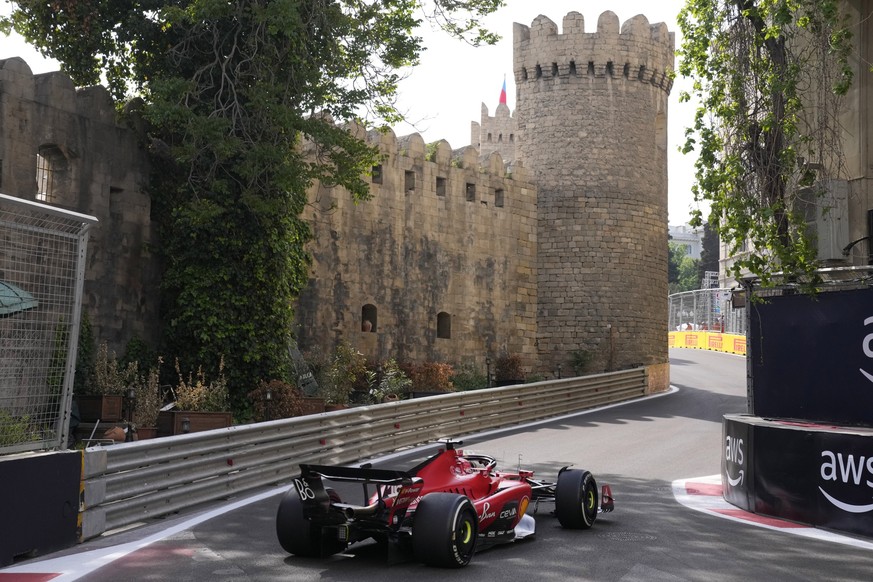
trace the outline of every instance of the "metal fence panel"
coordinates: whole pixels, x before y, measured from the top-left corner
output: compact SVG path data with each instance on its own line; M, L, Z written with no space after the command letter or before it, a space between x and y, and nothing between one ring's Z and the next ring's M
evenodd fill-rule
M96 218L5 195L0 194L0 454L63 447L66 443L81 307L88 228L96 222Z
M732 306L731 297L732 289L722 288L702 289L670 295L668 299L669 305L669 314L668 331L715 331L732 334L746 335L746 315L744 309L736 309Z

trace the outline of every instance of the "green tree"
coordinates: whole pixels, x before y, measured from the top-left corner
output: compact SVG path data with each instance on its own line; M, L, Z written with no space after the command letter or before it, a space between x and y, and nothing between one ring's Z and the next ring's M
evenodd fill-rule
M700 279L698 270L699 260L687 256L687 251L685 246L674 242L669 242L668 287L670 294L693 290L700 288Z
M0 28L16 30L45 55L55 58L80 87L104 80L114 97L139 96L138 103L125 109L133 120L144 119L143 139L151 151L154 174L150 188L165 270L162 282L165 336L164 354L179 358L184 369L202 368L211 378L223 357L236 415L246 417L252 404L245 396L263 380L287 379L291 366L288 351L293 316L292 303L307 280L309 227L300 217L306 201L306 190L314 181L346 187L357 201L369 197L365 175L377 161L377 151L335 122L350 122L363 115L371 123L398 121L394 103L403 68L415 65L424 46L414 30L425 18L474 44L496 41L479 20L503 5L503 0L60 0L18 0Z
M685 152L697 151L695 199L710 202L710 220L732 254L737 255L746 240L757 251L743 255L734 266L734 276L747 269L768 283L776 270L813 283L817 256L806 226L808 207L818 203L827 179L838 177L843 167L837 118L841 97L851 85L852 72L846 61L851 39L837 0L688 0L679 15L679 25L684 36L679 72L694 79L693 92L700 102L693 127L686 130ZM693 222L698 227L704 222L699 211Z

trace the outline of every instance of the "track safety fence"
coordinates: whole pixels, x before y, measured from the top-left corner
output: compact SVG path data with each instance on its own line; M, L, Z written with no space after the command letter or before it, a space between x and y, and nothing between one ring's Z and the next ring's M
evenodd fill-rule
M0 454L61 448L65 445L69 424L72 388L80 319L86 254L89 228L97 222L95 218L27 200L0 194Z
M745 309L734 306L733 298L736 291L726 288L713 288L689 291L670 295L668 299L669 305L668 331L672 332L695 331L711 331L721 333L739 335L745 335L747 326Z

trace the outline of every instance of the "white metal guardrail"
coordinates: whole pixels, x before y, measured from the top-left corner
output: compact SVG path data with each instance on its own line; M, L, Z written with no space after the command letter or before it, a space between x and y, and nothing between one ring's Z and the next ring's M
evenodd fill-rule
M84 456L84 486L81 507L81 540L89 539L110 530L259 487L286 482L299 473L299 463L343 464L429 442L442 437L454 437L561 415L644 396L649 382L646 367L632 370L422 398L197 433L86 449Z

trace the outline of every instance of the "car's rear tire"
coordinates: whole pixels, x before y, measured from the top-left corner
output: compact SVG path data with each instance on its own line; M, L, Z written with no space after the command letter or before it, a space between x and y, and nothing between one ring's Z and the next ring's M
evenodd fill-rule
M555 510L557 518L563 527L573 529L587 529L593 526L597 516L599 499L597 485L593 476L589 471L579 470L565 470L559 474L555 490Z
M336 540L323 541L321 528L304 517L302 502L295 487L291 487L282 498L277 512L276 525L277 538L283 549L289 553L303 557L326 557L341 551L347 546L343 543ZM328 489L328 494L332 502L340 502L339 498L334 491Z
M466 496L448 493L431 493L422 498L415 511L412 529L412 545L415 558L427 565L450 568L458 568L468 565L474 553L478 534L478 517L471 501Z

